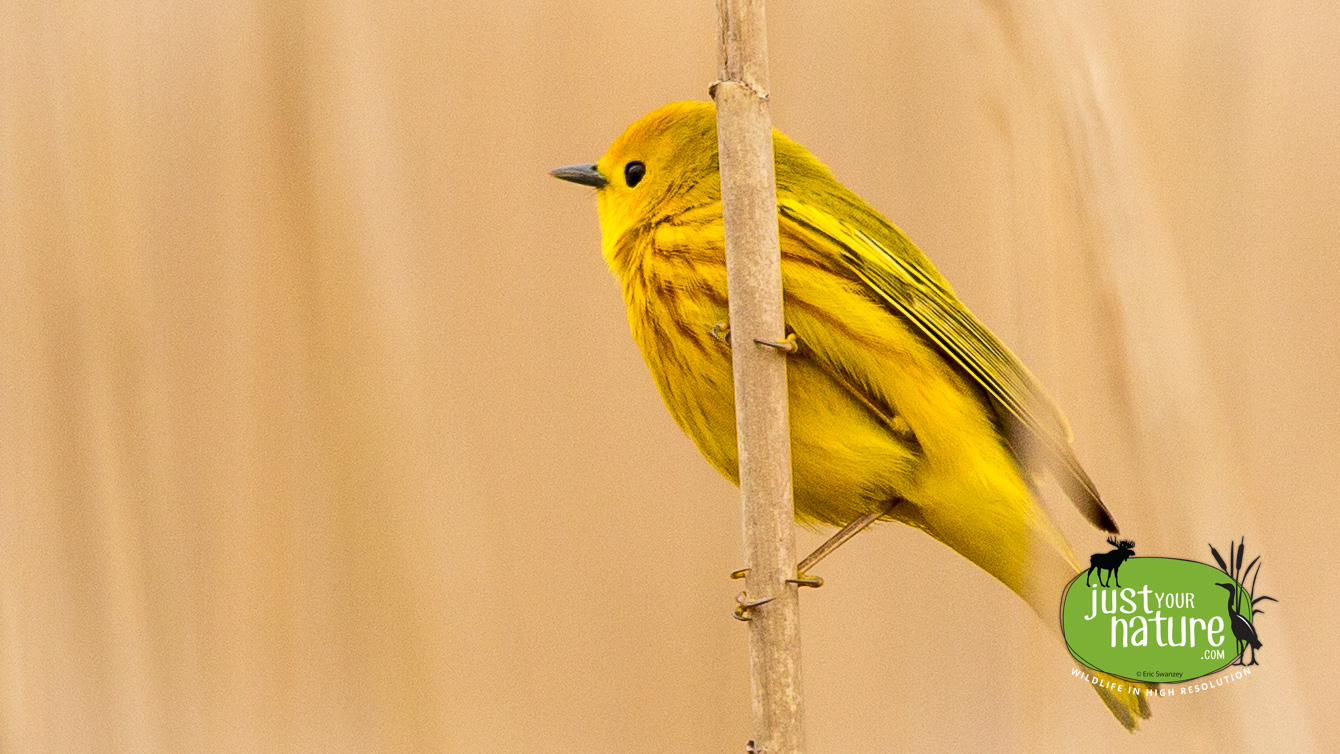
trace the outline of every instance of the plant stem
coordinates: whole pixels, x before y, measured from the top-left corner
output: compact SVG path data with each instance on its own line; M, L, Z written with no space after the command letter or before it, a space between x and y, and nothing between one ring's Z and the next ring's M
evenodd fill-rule
M769 108L766 35L762 0L719 0L720 62L719 80L712 91L716 101L733 360L740 482L749 599L775 598L750 610L750 649L755 749L771 754L795 754L804 750L798 615L798 587L786 581L796 575L785 353L755 341L782 341L784 332L773 147Z

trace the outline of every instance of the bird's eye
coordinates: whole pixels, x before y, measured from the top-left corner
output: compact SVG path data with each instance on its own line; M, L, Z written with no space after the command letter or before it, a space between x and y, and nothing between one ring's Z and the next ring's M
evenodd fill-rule
M631 188L636 186L642 180L645 175L646 171L645 165L639 161L632 161L627 164L625 168L625 178L627 185Z

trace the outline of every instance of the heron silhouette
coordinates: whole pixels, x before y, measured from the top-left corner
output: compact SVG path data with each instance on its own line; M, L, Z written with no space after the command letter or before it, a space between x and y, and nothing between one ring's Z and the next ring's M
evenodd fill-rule
M1255 653L1262 645L1256 634L1253 624L1241 615L1235 608L1234 604L1238 588L1236 584L1218 583L1216 585L1225 588L1229 593L1227 605L1232 633L1237 641L1238 655L1237 664L1250 665L1256 665ZM1244 643L1252 648L1251 662L1243 664L1241 655L1245 652Z

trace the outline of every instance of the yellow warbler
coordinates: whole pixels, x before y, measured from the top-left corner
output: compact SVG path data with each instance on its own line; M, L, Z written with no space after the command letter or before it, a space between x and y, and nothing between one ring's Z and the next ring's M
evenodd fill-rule
M1033 498L1034 463L1049 470L1089 522L1112 533L1117 528L1070 448L1070 429L1032 375L963 305L929 260L898 229L843 185L807 149L774 132L785 322L800 347L787 361L795 513L802 522L840 526L893 505L886 517L914 526L954 549L1023 597L1043 619L1054 626L1061 590L1078 569L1067 541ZM629 127L596 164L555 169L554 176L596 187L604 257L621 284L633 335L672 416L717 470L738 484L737 452L731 355L713 328L728 316L715 109L709 102L677 102L658 108ZM1095 686L1118 720L1129 729L1149 713L1144 696Z

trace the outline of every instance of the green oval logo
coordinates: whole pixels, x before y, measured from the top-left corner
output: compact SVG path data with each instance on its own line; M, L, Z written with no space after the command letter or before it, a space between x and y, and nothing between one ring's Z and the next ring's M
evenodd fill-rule
M1099 564L1076 577L1066 589L1061 610L1062 631L1071 654L1087 667L1129 680L1159 683L1178 683L1214 673L1235 661L1249 643L1243 637L1251 633L1252 601L1246 590L1225 572L1202 562L1160 557L1131 557L1127 555L1106 572Z

